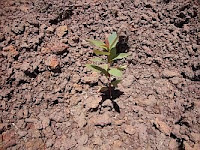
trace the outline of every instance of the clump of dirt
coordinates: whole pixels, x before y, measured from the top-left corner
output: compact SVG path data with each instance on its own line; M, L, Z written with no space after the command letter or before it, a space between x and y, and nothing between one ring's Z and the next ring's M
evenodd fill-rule
M200 146L200 101L200 22L199 1L179 0L175 1L165 0L150 1L130 0L78 0L74 1L32 0L0 0L0 116L0 149L78 149L82 150L103 149L107 150L120 149L155 149L164 150L168 149L175 150L197 150ZM104 95L96 92L106 79L86 69L85 65L93 55L92 48L84 39L104 39L105 35L114 31L120 35L120 41L117 46L119 51L124 51L130 53L129 59L118 61L128 65L123 81L113 95L114 99L110 100Z

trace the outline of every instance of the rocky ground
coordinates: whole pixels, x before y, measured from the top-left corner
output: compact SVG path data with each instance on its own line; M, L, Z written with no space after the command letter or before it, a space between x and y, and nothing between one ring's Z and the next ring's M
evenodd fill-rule
M0 0L0 149L17 150L65 150L69 149L74 150L151 150L200 150L200 12L198 8L200 4L198 0L109 0L42 0ZM84 40L90 38L103 39L105 34L117 31L120 35L119 50L126 50L130 55L127 59L117 62L129 65L123 76L123 81L114 93L114 100L110 100L105 96L97 92L105 78L86 69L85 65L93 55L92 47Z

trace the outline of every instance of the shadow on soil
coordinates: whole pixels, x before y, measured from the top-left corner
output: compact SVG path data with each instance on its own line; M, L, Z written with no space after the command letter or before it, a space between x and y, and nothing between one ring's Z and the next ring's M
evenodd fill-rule
M120 113L120 109L119 105L115 102L115 99L119 98L122 94L123 95L124 92L120 91L121 90L112 89L111 98L110 98L109 94L109 90L105 91L106 92L102 92L101 97L102 95L102 100L99 105L102 106L103 103L108 99L110 99L113 105L113 109L114 108L116 112Z

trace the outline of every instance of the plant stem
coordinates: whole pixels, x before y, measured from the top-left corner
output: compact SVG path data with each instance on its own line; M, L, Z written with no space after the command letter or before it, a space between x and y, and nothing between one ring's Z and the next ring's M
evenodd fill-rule
M109 98L111 99L112 98L111 87L111 77L110 73L108 77L109 87ZM108 71L111 65L111 63L109 57L107 57L108 63Z
M112 98L111 87L111 83L109 83L109 94L110 100Z

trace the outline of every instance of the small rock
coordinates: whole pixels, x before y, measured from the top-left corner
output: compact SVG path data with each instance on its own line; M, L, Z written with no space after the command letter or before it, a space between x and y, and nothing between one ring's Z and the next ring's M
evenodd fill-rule
M200 134L192 132L191 134L191 138L195 140L193 141L200 142Z
M85 134L81 136L78 140L78 142L79 146L87 144L88 140L88 135Z
M61 38L62 37L66 35L68 30L68 28L65 24L64 26L60 26L56 28L56 32L57 36Z
M89 46L88 41L87 43L84 39L81 43L81 44L84 48L88 48Z
M78 104L81 100L81 98L82 97L78 96L73 95L70 99L70 105L74 106Z
M98 107L100 102L101 102L102 98L100 97L94 96L90 96L90 97L86 99L84 103L88 111L89 110L94 109Z
M76 116L75 120L77 123L79 127L80 128L84 127L87 123L87 121L86 121L84 113L82 113L77 117Z
M85 146L87 147L80 146L76 148L78 149L76 150L94 150L92 148Z
M2 42L6 39L5 38L4 34L0 33L0 42Z
M37 119L33 118L27 118L26 117L25 122L30 123L34 123L38 121Z
M73 148L76 144L75 138L74 140L73 138L71 139L68 138L62 141L62 145L65 150L69 150Z
M82 78L81 79L83 83L86 83L93 84L97 83L100 75L98 74L100 73L94 72L92 74L85 76Z
M93 144L96 145L102 145L103 142L100 137L94 137L93 140Z
M6 127L6 124L2 123L0 123L0 134L1 134L5 131Z
M194 73L192 69L193 68L186 67L186 69L185 67L182 73L182 74L184 78L193 79L194 77Z
M50 115L50 119L51 119L57 122L57 123L61 123L64 122L66 114L62 112L63 111L57 112L56 111Z
M48 47L42 47L41 49L41 53L45 54L50 53L51 53L51 49Z
M148 56L152 56L153 55L152 50L148 47L144 45L143 47L142 45L142 47L144 51Z
M21 66L21 70L23 71L27 71L31 66L31 64L27 62L24 61L22 65Z
M26 131L18 131L19 138L21 138L27 135L29 133Z
M112 119L111 119L109 114L108 113L104 113L104 114L90 118L90 120L89 120L91 124L95 124L93 125L98 126L104 127L105 126L111 125L112 121Z
M108 111L110 111L113 107L112 101L108 99L102 103L102 107Z
M45 32L43 31L48 28L45 24L42 24L39 28L41 32Z
M169 143L169 149L174 150L178 148L178 144L175 139L171 139Z
M122 142L118 140L117 140L113 142L113 150L120 150L122 145Z
M133 75L129 75L122 81L122 85L125 87L130 87L132 84L134 80L134 76Z
M49 44L49 47L51 52L56 54L59 55L63 54L63 53L67 52L67 50L68 46L65 44L60 42L57 42Z
M132 135L136 133L136 130L134 126L130 125L125 125L124 130L125 133Z
M70 80L74 83L78 83L80 80L80 76L77 74L76 74L72 76L72 80Z
M46 30L47 33L49 34L53 33L55 29L52 27L48 27Z
M41 119L43 129L44 129L49 126L50 122L50 119L49 118L44 116L40 116L40 121Z
M23 34L25 29L25 27L23 23L17 24L19 23L14 23L11 30L13 32L17 35L19 34Z
M170 78L179 76L179 73L178 72L166 69L162 72L162 77L165 78Z
M9 57L16 57L19 53L13 45L9 45L11 46L4 47L3 50L3 54Z
M16 145L17 144L15 139L12 139L6 143L5 144L3 147L3 149L7 149ZM0 146L0 148L1 148L1 147Z
M37 121L36 123L35 121L35 128L39 130L43 129L42 122L41 121Z
M36 138L38 139L34 139L25 143L27 144L25 145L27 150L38 150L45 147L45 145L42 139L40 138Z
M171 128L164 122L159 120L157 117L156 120L153 122L160 131L169 136L171 132Z
M52 139L48 139L46 143L47 148L48 148L53 146L54 142Z
M181 82L181 78L177 77L174 77L169 80L175 85L179 84Z
M59 67L59 62L57 56L53 55L50 56L46 59L45 64L51 68L51 69L55 69Z
M121 126L124 122L125 124L125 120L115 120L114 123L116 126Z
M185 150L199 150L199 147L197 147L197 143L196 146L193 147L189 145L185 140L184 143Z

